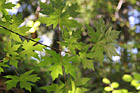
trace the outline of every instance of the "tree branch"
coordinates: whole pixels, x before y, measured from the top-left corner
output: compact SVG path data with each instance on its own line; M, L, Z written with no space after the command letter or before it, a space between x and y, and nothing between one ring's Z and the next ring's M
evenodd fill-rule
M20 36L21 37L26 38L24 39L32 41L36 43L37 43L46 47L48 47L54 50L61 51L61 49L54 48L46 45L40 42L33 40L35 39L28 38L20 34L9 29L1 25L0 24L0 28L1 26L2 28L15 34ZM67 53L69 53L71 52L65 51L63 52Z

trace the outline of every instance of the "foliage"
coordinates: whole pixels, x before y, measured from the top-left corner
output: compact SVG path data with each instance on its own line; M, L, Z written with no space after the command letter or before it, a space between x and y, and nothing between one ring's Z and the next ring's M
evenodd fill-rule
M93 26L86 24L85 28L83 23L89 23L90 18L88 18L89 13L94 14L101 12L106 14L109 13L109 17L113 17L111 20L122 20L120 19L115 19L113 14L117 5L117 1L113 2L108 0L106 6L102 0L97 1L97 6L92 2L95 2L91 0L90 6L94 6L93 10L86 11L87 13L80 12L87 8L79 8L79 2L72 4L73 3L68 4L67 0L50 0L49 4L39 1L41 9L40 12L43 16L36 20L34 24L25 26L20 26L24 21L22 18L22 13L17 14L12 16L7 13L6 9L10 9L15 6L11 3L5 3L5 0L0 1L2 17L0 20L0 34L5 36L4 42L9 41L6 43L4 43L4 56L2 56L2 61L0 64L0 71L1 73L5 72L9 69L13 69L18 70L19 76L13 75L5 75L5 78L10 78L11 80L6 80L7 89L11 89L14 87L20 88L18 86L19 84L21 89L22 87L31 92L31 86L35 87L36 86L35 82L41 79L45 78L45 80L50 79L46 82L52 82L45 84L38 89L47 90L47 92L54 91L57 93L80 93L90 91L89 87L93 86L88 83L87 82L93 79L92 76L87 77L82 74L86 71L90 73L94 73L91 71L99 71L100 75L94 74L97 79L104 77L109 69L113 70L118 71L121 65L117 63L110 62L110 66L106 66L106 63L102 61L107 59L111 60L113 56L117 56L116 49L114 45L116 44L116 40L120 32L118 31L112 30L112 23L108 25L108 21L104 18L106 23L103 21L103 17L91 23L95 25ZM41 43L38 38L36 39L30 39L29 36L30 36L29 32L34 33L38 26L45 24L47 28L53 26L53 31L58 33L59 41L56 43L59 45L59 49L49 46L47 46ZM115 82L111 83L106 77L103 82L111 86L104 89L112 91L115 88L114 92L119 87L119 83ZM84 17L86 22L80 23L75 20L79 15ZM122 78L128 82L133 81L132 77L126 75ZM36 53L36 51L45 51L45 56L41 56ZM86 41L82 41L83 36L81 34L86 33L88 38ZM38 74L41 78L37 77L37 75L31 74L33 71ZM32 56L38 60L36 61L31 61ZM122 45L123 48L130 48L126 45ZM127 91L127 89L119 89L122 91ZM134 3L133 0L128 0L129 2ZM103 11L100 10L101 6L103 6ZM65 55L62 55L62 52L65 52ZM99 84L99 82L95 82L94 84ZM35 45L35 43L39 43L40 44ZM23 67L26 69L22 70L22 68ZM24 72L24 74L20 74L20 73ZM43 76L39 75L43 73ZM67 51L64 49L67 48ZM49 49L45 47L51 48ZM29 79L34 78L36 79Z
M31 86L34 85L30 82L34 82L39 81L37 80L41 78L37 77L37 75L30 75L33 71L32 70L27 72L23 74L22 74L19 76L14 76L16 75L12 76L14 75L8 75L4 77L9 78L12 80L7 80L5 83L7 84L7 88L8 90L12 88L12 87L16 87L17 83L20 82L20 87L23 88L24 88L30 91L31 93Z

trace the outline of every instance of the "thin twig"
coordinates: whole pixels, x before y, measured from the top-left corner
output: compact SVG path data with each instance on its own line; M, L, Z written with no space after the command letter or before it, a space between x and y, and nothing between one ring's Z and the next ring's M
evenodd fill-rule
M13 70L14 69L17 75L18 77L19 75L19 74L14 66Z
M122 4L126 1L124 0L120 0L117 6L115 14L115 18L118 19L119 18L119 14L118 13L122 6Z
M61 32L60 34L60 29L58 27L58 32L59 44L59 49L60 51L59 51L61 58L61 62L63 63L61 51L61 43L60 44L61 40L60 38L62 38L60 36ZM66 82L66 78L65 71L63 64L62 63L62 68L64 79L65 83Z

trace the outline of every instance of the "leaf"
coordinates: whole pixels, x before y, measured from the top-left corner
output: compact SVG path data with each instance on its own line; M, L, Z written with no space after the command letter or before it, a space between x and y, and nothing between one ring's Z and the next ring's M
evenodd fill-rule
M20 86L21 88L25 88L25 89L30 91L31 93L31 86L34 84L27 82L27 81L23 79L24 80L20 80Z
M76 89L75 93L81 93L82 92L80 88L76 88Z
M63 61L65 69L66 74L68 74L68 73L72 76L74 76L72 77L76 79L76 67L72 65L72 62L71 64L69 58L71 58L67 56L69 55L67 55L63 57Z
M49 91L55 91L57 93L65 93L63 91L65 90L63 89L65 85L63 83L58 86L57 84L52 84L47 86L41 87L41 89Z
M139 88L140 84L139 82L138 84L139 81L135 79L134 78L131 82L131 85L135 87L137 89L138 86Z
M17 5L13 4L11 3L13 2L8 2L10 3L6 3L2 6L6 9L13 9L11 8Z
M98 31L95 32L90 26L86 25L86 26L88 30L88 34L90 37L89 41L92 42L96 42L92 48L90 53L88 54L89 56L89 58L94 58L95 60L100 62L101 66L103 66L103 61L104 57L103 53L105 52L111 60L113 55L114 56L118 55L115 49L115 48L112 43L114 43L118 36L120 32L118 31L112 30L112 27L110 27L108 28L105 24L102 18L99 21L94 23L94 26L97 28L94 28Z
M104 49L107 55L111 60L112 58L112 56L118 56L117 52L116 51L114 46L110 44L109 44L105 46L104 45Z
M70 90L69 89L68 93L75 93L75 84L71 79L72 91Z
M7 50L8 53L14 56L14 55L18 55L18 53L16 52L20 46L21 45L16 45L10 46L10 44Z
M20 35L14 34L17 33L21 35L27 35L27 33L25 32L29 31L30 27L26 27L26 26L19 27L24 20L20 19L22 18L22 13L18 14L17 16L15 15L14 14L12 20L10 24L8 24L8 26L5 25L6 28L11 30L14 31L9 33L11 33L10 38L14 40L14 41L21 42L21 40L19 36ZM16 33L13 33L14 32Z
M10 63L11 65L16 67L17 69L18 67L18 61L16 60L17 58L13 56L10 58Z
M82 92L81 88L78 87L76 88L74 81L71 80L72 90L68 90L68 93L83 93L83 90Z
M90 60L86 58L88 57L86 53L79 53L80 57L80 61L81 61L84 68L85 69L86 68L93 69L93 72L95 70L93 66L93 60Z
M2 12L4 18L6 19L7 23L9 22L11 17L10 16L6 10L6 9L10 9L15 6L15 5L10 2L11 3L6 3L6 0L0 0L0 5L1 9L0 7L0 12Z
M46 3L42 3L40 0L40 8L43 10L39 11L44 14L48 15L54 12L54 9L51 3L47 5Z
M73 4L71 6L67 6L65 11L64 14L70 15L71 17L75 17L80 14L78 13L80 12L76 12L76 11L79 7L77 3Z
M65 28L64 27L62 37L65 39L69 39L70 37L70 35L67 29ZM61 41L61 43L62 43L62 42ZM64 42L63 41L63 43L64 43Z
M91 70L95 71L94 67L92 66L94 66L93 61L94 60L82 59L82 64L85 70L85 68L93 69Z
M36 76L38 75L29 75L34 71L32 70L27 72L23 74L22 74L19 76L15 76L9 75L5 76L5 78L9 78L12 80L7 80L5 83L7 84L7 88L8 90L14 87L16 87L17 83L20 82L20 86L21 88L25 88L25 89L30 91L31 93L31 86L35 85L31 82L35 82L39 80L40 78Z
M77 40L81 38L81 32L82 32L80 28L75 31L72 31L72 36L70 37L74 37L76 41Z
M2 71L3 73L4 71L5 70L1 67L8 67L10 66L6 64L8 63L4 62L4 58L2 63L0 63L0 75Z
M49 26L53 24L53 28L55 28L57 26L58 22L58 16L54 15L53 15L49 17L43 17L38 19L38 21L42 22L40 23L45 23L47 27L48 26Z
M18 42L22 42L20 37L17 35L13 33L11 33L10 38L10 39L14 39L13 40Z
M0 33L3 34L8 35L10 32L2 28L0 28Z
M75 12L78 8L78 4L74 4L70 6L67 6L66 9L65 8L65 0L64 1L60 0L56 0L56 1L51 0L51 4L50 4L46 6L42 6L42 8L45 8L42 12L49 15L49 17L43 17L38 19L38 21L39 21L46 24L46 26L49 26L53 24L53 28L55 28L57 25L58 23L60 27L62 30L64 25L67 29L70 29L72 27L81 27L81 25L75 20L69 19L70 17L74 17L79 14L77 13L79 12ZM45 5L45 4L40 2L41 5ZM50 12L47 10L50 9ZM65 11L63 10L65 9Z
M4 77L12 79L5 82L7 84L7 88L8 90L14 87L16 87L17 83L20 81L19 78L20 77L9 75Z
M109 79L105 78L103 78L102 82L106 84L110 84L111 83Z
M87 78L83 77L83 78L78 77L78 79L77 77L75 81L76 85L77 86L81 86L86 84L90 79L91 78Z
M10 40L7 44L7 47L3 49L7 52L7 53L12 55L13 56L9 58L11 59L17 58L15 56L19 55L18 54L17 52L19 47L21 46L17 44L18 45L13 45L12 47L11 42ZM16 60L17 59L15 59L15 60Z
M127 74L123 75L122 79L126 82L130 82L132 79L131 75Z
M46 57L45 55L44 59L42 56L42 61L41 59L40 64L39 62L37 66L43 67L48 66L52 63L53 58L49 56Z
M86 26L88 30L88 35L92 38L90 40L94 42L97 42L99 37L99 34L95 32L93 28L88 25L86 25Z
M106 32L107 26L106 26L104 21L103 18L100 18L100 20L96 21L94 21L94 27L96 27L97 33L101 34L99 35L104 34L105 30Z
M51 2L52 6L56 9L60 8L60 9L64 7L66 3L66 1L64 0L51 0Z
M99 46L96 46L92 48L92 52L94 49L94 52L90 54L94 56L93 57L95 60L100 62L101 66L103 66L103 61L104 57L103 52L103 48Z
M8 25L9 25L9 24L11 21L11 17L8 12L4 9L2 9L0 10L3 14L3 18L4 17Z
M112 30L112 27L110 27L105 34L105 36L104 41L107 42L113 42L117 39L120 32L118 31Z
M117 82L112 82L111 85L112 88L118 88L119 87L119 83Z
M58 87L58 85L57 84L53 84L51 85L42 87L40 88L48 91L56 91Z
M49 69L49 71L51 71L52 80L54 81L57 77L58 79L59 74L62 75L63 75L62 69L62 65L58 64L54 64L56 65L52 65Z
M26 54L30 57L32 56L36 58L37 57L38 59L38 54L34 52L34 50L41 51L42 51L45 46L39 44L35 46L34 47L35 42L31 41L28 42L25 40L22 45L24 45L22 47L24 50L20 53L23 58ZM35 41L37 40L35 39L34 39Z
M111 91L114 90L110 87L105 87L104 90L107 91Z
M76 21L77 20L68 19L68 17L66 16L63 17L59 19L60 29L61 27L61 30L64 25L69 31L71 27L81 27L81 24Z
M136 73L133 75L135 79L140 80L140 74Z

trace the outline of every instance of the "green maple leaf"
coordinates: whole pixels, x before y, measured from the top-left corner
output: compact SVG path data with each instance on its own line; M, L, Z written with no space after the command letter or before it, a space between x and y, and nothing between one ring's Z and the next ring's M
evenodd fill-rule
M76 11L78 7L78 6L79 5L75 4L71 6L67 6L65 10L64 7L65 9L64 5L65 7L65 1L59 0L54 0L56 1L51 0L51 4L45 6L46 5L45 4L40 2L41 6L42 5L45 5L43 6L41 7L45 9L42 11L42 12L49 15L49 17L43 17L38 19L40 22L41 20L41 22L46 24L46 26L49 26L53 24L53 28L55 28L57 25L58 23L62 30L63 26L64 26L68 28L69 30L71 26L72 27L77 27L77 26L81 27L82 26L78 23L77 22L77 21L70 19L68 18L72 17L76 17L74 16L78 15L78 11L77 13ZM48 13L48 9L51 9L50 13L49 11Z
M110 59L112 59L112 56L118 56L118 54L115 49L115 47L111 44L107 44L109 45L104 46L104 50Z
M56 15L52 15L49 17L45 17L39 18L39 21L46 24L46 26L49 26L53 24L53 28L55 28L57 26L58 22L58 16Z
M59 87L57 84L53 84L41 87L41 89L49 91L55 91L57 93L66 93L62 91L64 91L64 86L66 85L62 83L61 85L60 83Z
M20 58L13 56L11 57L10 57L9 61L11 62L9 63L17 68L18 68L18 60L16 60Z
M75 93L75 85L74 81L71 80L72 90L69 90L68 93Z
M0 10L5 9L13 9L11 8L15 6L16 5L11 3L13 2L6 3L6 0L1 0L0 3L0 8L1 6Z
M51 55L49 56L52 56L52 62L55 63L61 64L61 55L56 53L56 51L52 50L46 50L47 53Z
M84 92L80 90L82 89L78 87L76 88L74 81L71 80L72 90L68 90L68 93L82 93Z
M32 41L27 42L26 40L25 40L22 45L23 45L22 48L24 49L26 49L21 52L21 56L23 56L24 57L26 53L29 57L30 56L37 57L38 54L34 52L34 50L41 51L42 51L45 46L39 44L35 46L32 46L36 43ZM35 38L35 40L36 40L36 39Z
M54 12L55 11L51 3L50 2L47 6L46 3L42 3L40 0L40 8L44 10L39 11L42 13L48 15Z
M9 29L13 30L15 32L19 33L21 35L26 35L26 32L29 31L30 27L25 27L27 26L18 27L25 21L23 20L22 19L22 13L18 14L17 16L15 15L14 14L12 18L13 22L12 20L12 26L11 24Z
M8 67L10 66L6 64L8 63L3 62L1 63L0 64L0 75L2 71L3 73L4 71L2 67Z
M53 84L51 85L42 87L40 88L48 91L56 91L58 87L58 85L57 84Z
M13 9L11 8L15 6L15 4L10 3L12 2L6 3L6 0L0 0L0 12L4 13L3 14L3 16L7 21L7 23L10 22L11 19L9 18L11 18L7 11L4 9Z
M90 41L97 42L99 37L99 33L95 32L93 28L88 25L86 25L86 26L88 30L89 35L88 33L88 35L92 38L90 39L88 40Z
M70 16L68 15L66 15L60 18L59 19L59 24L62 29L64 25L68 30L70 30L71 27L81 27L81 24L76 21L77 20L69 19Z
M86 53L81 53L80 51L79 56L80 54L80 59L85 70L85 68L87 68L95 70L93 66L93 60L88 60L87 57L88 57Z
M6 78L10 78L12 80L7 80L5 83L7 84L7 88L8 90L14 87L16 87L17 83L20 82L20 86L21 88L25 88L25 89L30 91L31 93L31 86L35 85L31 82L35 82L39 80L40 78L36 76L38 75L33 74L35 75L29 75L34 71L32 70L27 72L23 74L22 74L19 76L15 76L9 75L4 77Z
M21 45L15 45L11 46L11 41L10 43L9 41L8 46L5 50L6 51L8 51L6 52L14 56L18 55L18 53L16 52L20 46Z
M71 64L69 59L71 58L67 56L69 55L65 55L63 58L63 62L65 69L65 71L68 75L68 73L74 77L75 79L76 77L76 67L72 65L72 62Z
M100 19L99 21L94 23L95 26L97 31L95 32L91 27L87 25L88 33L88 34L91 38L90 37L89 41L94 42L96 42L91 50L92 53L89 53L90 56L88 57L93 58L98 61L99 61L102 66L103 66L103 61L104 57L103 52L104 52L109 56L107 57L112 58L112 56L114 56L118 55L115 50L115 47L113 46L113 42L114 44L120 32L118 31L112 30L112 27L107 28L109 27L107 26L106 26L103 20L104 19Z
M62 65L60 64L56 64L52 66L49 68L49 71L51 71L52 80L54 81L57 77L58 79L59 74L62 75L63 75L62 69Z
M5 82L7 84L7 88L8 90L14 87L16 87L17 83L21 80L19 80L19 77L18 77L14 75L15 76L9 75L4 77L12 79Z
M64 13L63 12L63 16L64 14L68 15L72 17L75 17L80 14L80 13L76 11L77 9L78 11L79 7L77 3L74 3L76 4L72 4L71 6L66 6L66 9Z
M103 66L103 61L104 57L103 53L104 51L103 47L97 44L92 48L92 50L90 51L93 51L89 53L88 56L89 58L93 58L97 61L100 62L101 66Z
M84 78L78 77L78 79L77 77L75 81L76 85L77 86L81 86L86 84L90 79L91 78Z
M13 45L12 47L11 42L10 40L7 44L7 47L4 49L7 53L7 55L13 55L8 57L9 59L7 60L9 60L11 65L15 66L17 69L18 65L18 61L16 61L20 58L18 56L20 55L17 53L18 49L21 45Z
M53 58L49 56L44 56L46 57L41 57L42 59L40 62L40 64L39 62L37 66L43 67L48 66L52 63L53 59Z
M11 19L5 22L0 20L0 25L4 26L5 27L10 30L14 31L13 32L11 32L6 30L2 28L0 28L0 32L1 32L8 35L10 34L10 38L16 41L21 42L22 42L20 37L18 36L20 35L14 34L17 33L24 36L25 35L27 35L27 33L25 32L29 31L30 27L22 26L21 28L20 25L25 21L21 19L22 17L22 13L20 14L16 15L18 16L14 15L13 15L12 20L10 16L10 18ZM16 33L12 33L14 32L15 32Z
M10 34L10 38L16 41L21 42L22 42L20 37L18 36L20 35L14 34L17 33L21 35L27 35L27 33L25 32L29 31L30 27L26 27L26 26L19 27L24 20L20 19L22 18L22 13L20 14L16 15L18 16L14 15L13 15L12 19L10 18L11 19L5 22L4 21L0 21L0 25L4 26L5 27L10 30L11 30L15 32L16 33L11 32L6 30L2 28L0 28L0 32L1 32L8 35Z
M102 34L104 34L108 27L109 26L106 26L104 21L102 17L100 20L94 22L95 27L97 31L97 33Z
M9 27L9 29L21 35L26 35L26 32L29 31L30 27L22 26L24 27L19 27L24 20L20 19L22 18L22 13L20 14L16 15L18 16L14 15L13 14L13 18L11 19L13 19L12 23ZM19 36L14 33L11 33L10 38L16 41L21 42L22 42Z

